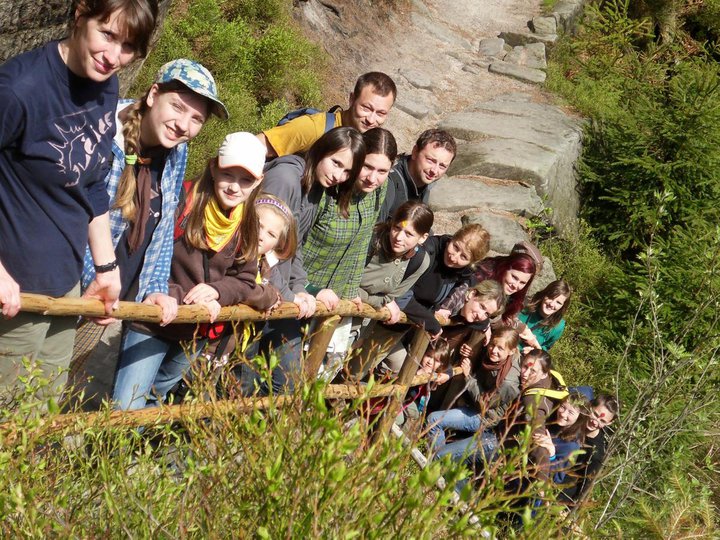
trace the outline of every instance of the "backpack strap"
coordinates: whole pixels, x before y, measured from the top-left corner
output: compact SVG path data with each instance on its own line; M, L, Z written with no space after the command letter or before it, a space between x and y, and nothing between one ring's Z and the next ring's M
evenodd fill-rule
M335 112L342 109L339 105L335 105L329 109L326 113L325 132L326 133L331 130L335 127Z
M569 393L566 386L563 376L558 372L554 370L549 370L554 383L554 387L549 389L539 388L531 388L524 391L522 395L526 396L537 395L554 400L562 400L568 397Z
M192 180L187 180L183 182L178 204L178 216L175 223L174 232L174 240L178 240L184 233L192 206L193 192L193 184Z

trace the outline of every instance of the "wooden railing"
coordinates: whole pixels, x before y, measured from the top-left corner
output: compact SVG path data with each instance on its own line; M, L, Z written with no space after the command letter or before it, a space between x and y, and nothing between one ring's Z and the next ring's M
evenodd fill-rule
M187 418L203 418L219 411L245 412L269 407L269 398L248 398L232 400L186 403L133 411L123 411L63 414L54 417L45 428L50 432L82 425L134 427L157 423L168 423ZM410 387L423 384L431 380L430 376L416 377L420 361L429 343L429 335L422 328L414 327L409 353L394 383L374 385L369 391L364 385L354 384L328 385L325 389L325 396L330 399L353 399L385 396L390 399L379 421L376 433L381 436L388 434ZM319 301L314 317L318 319L316 330L310 339L308 354L304 358L303 375L309 382L316 378L330 340L341 318L347 316L362 317L382 321L391 317L388 309L377 310L364 303L361 309L351 301L341 300L336 309L330 311ZM104 305L98 300L79 298L56 298L35 294L21 293L22 311L55 316L105 317ZM262 321L274 319L296 318L300 312L295 304L283 303L269 315L243 305L226 306L221 309L216 321ZM117 319L159 323L161 314L160 306L121 301L118 308L111 315ZM173 323L196 323L209 322L208 312L203 306L178 306L178 314ZM380 345L371 336L362 346L367 351L378 350ZM291 401L292 396L277 396L271 399L276 406ZM12 426L0 424L0 431L7 435ZM408 323L403 314L399 323ZM446 320L440 320L441 324L447 324Z

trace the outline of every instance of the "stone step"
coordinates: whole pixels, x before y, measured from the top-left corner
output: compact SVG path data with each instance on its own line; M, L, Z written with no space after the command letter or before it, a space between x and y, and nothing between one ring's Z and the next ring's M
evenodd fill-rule
M537 84L541 84L545 82L546 78L546 73L539 69L528 67L505 61L494 61L489 66L489 72L504 75L525 82Z
M429 203L433 210L456 211L471 209L495 209L522 216L536 216L542 214L544 207L533 186L525 183L489 178L477 175L461 175L441 179L430 192Z
M513 214L493 209L478 210L467 211L463 213L463 222L481 224L490 234L490 248L495 251L502 253L508 253L516 243L525 240L531 240L523 224L524 220L520 220Z
M551 47L558 41L558 34L537 34L529 31L527 32L500 32L499 37L505 40L506 43L511 46L523 46L532 43L544 43L547 47Z

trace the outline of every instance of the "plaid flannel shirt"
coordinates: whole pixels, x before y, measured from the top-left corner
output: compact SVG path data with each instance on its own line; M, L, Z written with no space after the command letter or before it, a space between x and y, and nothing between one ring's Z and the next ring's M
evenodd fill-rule
M302 247L305 268L307 272L311 292L326 288L332 289L340 298L351 299L359 295L359 286L366 260L368 247L379 212L387 190L387 182L373 193L356 195L351 200L348 219L343 219L338 213L337 201L325 192L317 216L306 241Z
M148 246L139 278L138 293L135 300L140 302L151 293L158 292L167 294L173 248L175 213L185 173L188 151L186 142L170 150L161 177L161 192L162 196L161 217ZM116 113L117 132L112 144L113 160L112 167L105 180L111 203L110 216L110 223L113 246L116 248L128 225L120 210L112 207L116 194L120 177L125 166L124 139L121 122L117 117L117 113L135 101L126 99L119 101ZM84 291L95 277L92 257L88 248L85 255L82 279L82 287Z

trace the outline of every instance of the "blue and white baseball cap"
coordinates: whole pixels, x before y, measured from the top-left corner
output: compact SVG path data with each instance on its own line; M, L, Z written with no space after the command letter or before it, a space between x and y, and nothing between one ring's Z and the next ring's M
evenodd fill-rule
M165 64L160 68L155 78L155 83L167 83L173 81L178 81L194 92L207 98L211 103L211 112L223 120L227 120L229 116L228 112L225 106L219 99L217 93L217 86L211 73L203 66L199 63L195 61L187 59L176 59Z

